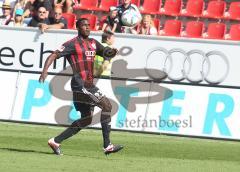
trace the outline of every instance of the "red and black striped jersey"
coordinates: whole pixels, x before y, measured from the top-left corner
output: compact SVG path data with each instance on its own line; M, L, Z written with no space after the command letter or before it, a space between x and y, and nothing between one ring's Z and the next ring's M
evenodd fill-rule
M98 55L103 56L104 46L96 40L92 38L84 39L78 36L64 43L60 49L58 51L58 57L66 57L72 68L73 72L73 74L79 74L81 78L84 82L93 83L93 68L95 55Z

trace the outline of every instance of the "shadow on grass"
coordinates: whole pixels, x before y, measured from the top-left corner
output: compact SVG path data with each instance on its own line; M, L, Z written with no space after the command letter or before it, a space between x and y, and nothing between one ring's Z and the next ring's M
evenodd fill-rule
M27 153L31 153L46 154L52 154L54 153L48 152L39 151L33 150L26 150L22 149L10 148L0 148L0 150L3 150L15 152Z
M34 153L41 154L52 155L56 156L55 154L51 152L47 152L32 150L17 149L15 148L0 148L0 150L3 150L12 152L27 153ZM103 159L107 158L107 160L119 160L117 159L112 159L114 158L109 159L109 157L111 157L110 155L106 156L104 154L101 158L101 156L95 157L93 156L79 155L63 154L66 156L75 157L90 158L94 159L98 159L98 160L102 158Z

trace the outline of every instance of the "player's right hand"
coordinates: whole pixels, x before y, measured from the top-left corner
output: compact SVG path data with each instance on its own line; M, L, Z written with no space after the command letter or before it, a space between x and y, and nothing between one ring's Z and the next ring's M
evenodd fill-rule
M45 83L44 82L47 76L47 74L48 73L42 72L39 78L39 82L41 83Z

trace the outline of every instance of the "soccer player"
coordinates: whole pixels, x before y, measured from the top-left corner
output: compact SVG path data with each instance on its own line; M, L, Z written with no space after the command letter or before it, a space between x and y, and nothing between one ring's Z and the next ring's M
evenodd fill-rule
M115 56L118 52L115 48L105 47L96 40L92 38L89 38L90 32L90 25L88 19L84 18L77 19L76 25L78 32L78 36L70 40L63 44L61 48L53 52L47 59L44 65L44 67L39 79L39 82L44 82L47 76L47 72L49 67L55 59L65 56L70 64L72 68L73 72L71 83L71 88L73 92L73 100L76 110L81 112L81 118L75 121L65 130L57 136L48 140L48 144L52 149L56 155L61 155L60 145L62 141L63 141L78 133L81 129L89 125L92 121L92 117L93 107L97 106L101 108L101 118L100 120L102 128L103 142L103 150L106 155L112 153L117 152L124 147L120 145L113 145L110 141L110 136L111 124L110 126L111 117L110 115L112 107L110 102L108 98L93 84L93 69L94 59L95 55L99 55L103 57L107 60L109 60Z

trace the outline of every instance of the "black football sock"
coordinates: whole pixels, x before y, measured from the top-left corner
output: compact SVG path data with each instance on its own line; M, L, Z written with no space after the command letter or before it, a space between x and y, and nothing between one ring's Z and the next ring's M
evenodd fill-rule
M110 134L111 128L110 121L111 123L111 118L110 113L112 112L106 112L102 111L101 114L101 124L102 128L103 144L104 148L106 148L110 143Z
M78 123L81 121L79 120L75 121L71 124L71 126L69 127L60 134L54 138L54 141L58 143L60 143L65 140L71 137L79 132L82 128L78 126Z
M104 148L108 147L108 145L110 144L110 140L109 136L110 138L111 125L110 125L107 123L103 123L101 124L102 126L102 130L103 140L103 144Z

